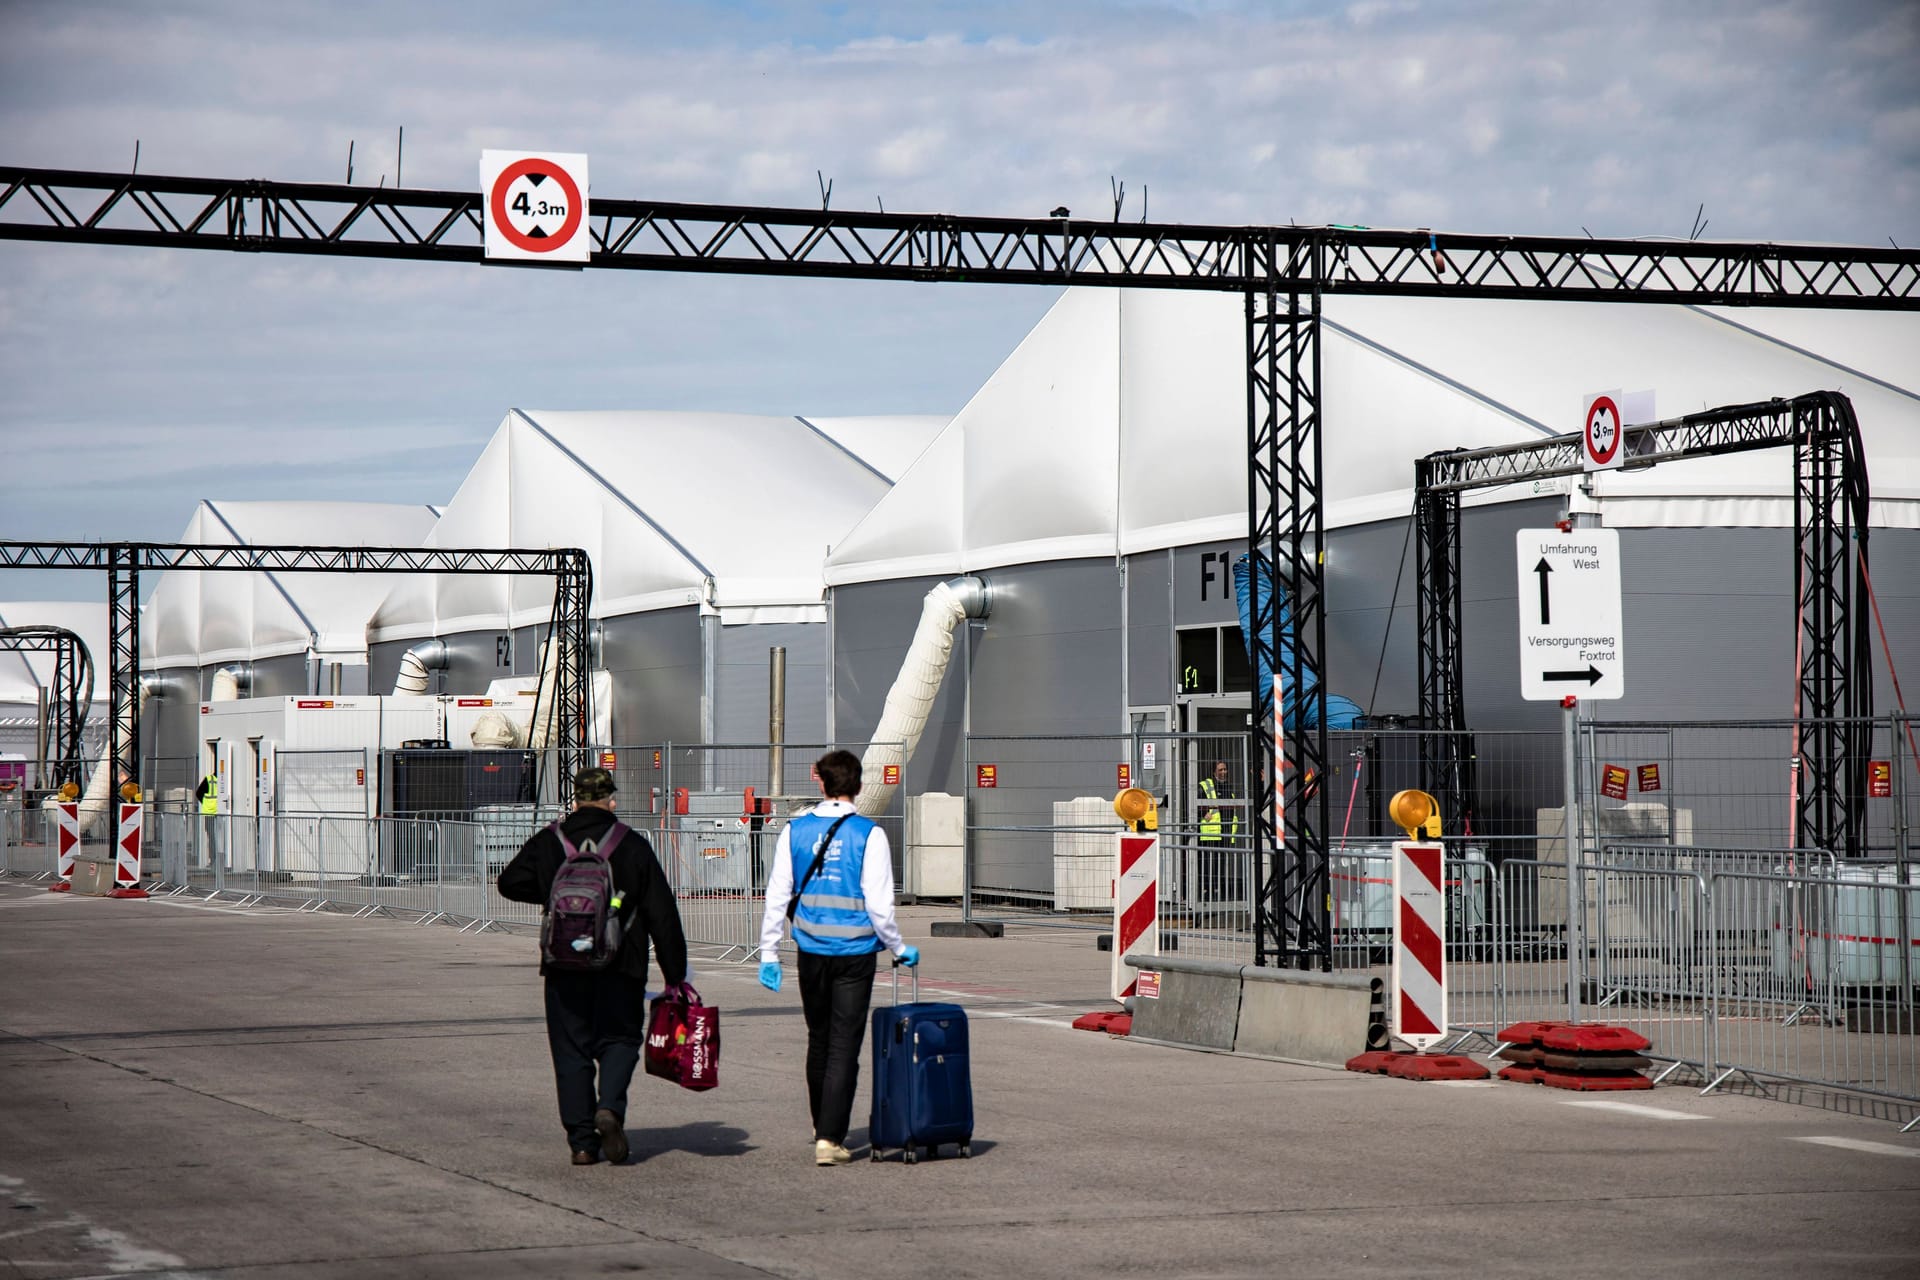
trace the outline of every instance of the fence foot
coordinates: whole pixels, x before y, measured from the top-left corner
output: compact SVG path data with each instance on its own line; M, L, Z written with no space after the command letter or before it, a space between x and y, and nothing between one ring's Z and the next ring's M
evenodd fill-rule
M504 927L492 919L474 919L461 926L459 932L464 934L469 932L482 933L493 931L505 931Z
M1911 1120L1898 1131L1903 1134L1913 1131L1916 1126L1920 1126L1920 1113L1917 1113L1912 1120Z
M1439 1051L1446 1054L1457 1054L1468 1042L1477 1039L1493 1046L1492 1055L1497 1056L1498 1052L1506 1046L1497 1040L1495 1036L1488 1032L1475 1028L1463 1031L1445 1047Z
M1771 1098L1772 1095L1762 1080L1747 1069L1733 1066L1712 1079L1700 1092L1701 1096L1713 1093L1730 1078L1736 1075L1744 1076L1763 1096Z
M412 923L418 925L427 925L436 923L448 917L442 912L433 912L424 914Z

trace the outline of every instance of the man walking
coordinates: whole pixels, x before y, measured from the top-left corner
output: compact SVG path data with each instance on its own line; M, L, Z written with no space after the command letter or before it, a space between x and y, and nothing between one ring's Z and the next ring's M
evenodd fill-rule
M575 1165L591 1165L603 1157L614 1163L625 1162L630 1148L624 1131L627 1093L645 1037L645 989L650 939L668 987L683 985L687 975L687 949L675 899L648 840L615 819L615 781L607 769L592 767L574 774L574 812L532 836L496 878L500 894L510 900L547 905L557 873L572 851L604 852L611 867L612 895L607 910L618 915L624 929L612 962L602 969L567 969L551 966L543 945L541 965L545 988L545 1014L560 1111Z
M861 762L850 751L834 750L816 760L815 769L824 802L790 821L779 835L770 874L762 925L760 982L774 992L783 984L778 951L784 920L791 919L808 1041L806 1075L818 1166L843 1165L852 1158L846 1143L878 951L889 950L908 966L918 965L919 950L903 942L894 918L894 886L889 839L873 821L857 814L854 803L862 784Z
M210 772L202 779L195 792L195 798L199 805L207 862L210 867L221 864L223 843L220 838L219 821L219 780L217 772Z

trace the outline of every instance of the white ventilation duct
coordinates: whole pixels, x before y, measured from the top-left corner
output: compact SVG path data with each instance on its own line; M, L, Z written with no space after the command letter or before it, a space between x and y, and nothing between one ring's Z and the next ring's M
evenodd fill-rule
M253 675L251 665L243 663L219 668L214 673L210 682L208 702L236 701L243 691L250 692Z
M393 695L412 695L427 694L431 686L431 670L447 670L450 661L449 652L444 642L438 639L429 639L409 647L403 654L393 690Z
M109 794L114 791L114 778L118 771L117 762L112 759L112 744L111 736L93 770L85 792L79 802L78 817L80 830L84 834L89 833L107 812L110 799L118 798ZM146 682L142 681L138 692L139 706L143 711L150 695ZM50 805L57 802L57 794L46 802ZM131 725L123 725L123 734L130 729ZM232 669L223 668L222 673Z
M507 715L499 711L487 711L478 716L470 733L470 740L473 747L482 749L518 747L522 745L522 736L519 729Z
M894 788L884 782L886 765L903 765L914 753L950 661L954 627L966 618L986 618L990 605L990 593L983 580L968 575L935 585L924 598L921 617L901 668L885 700L883 711L862 760L863 785L855 805L862 815L876 818L886 811Z
M543 647L540 665L541 675L534 702L537 709L537 719L530 725L529 746L535 750L544 749L549 745L559 721L558 709L554 704L559 653L557 636L550 636Z

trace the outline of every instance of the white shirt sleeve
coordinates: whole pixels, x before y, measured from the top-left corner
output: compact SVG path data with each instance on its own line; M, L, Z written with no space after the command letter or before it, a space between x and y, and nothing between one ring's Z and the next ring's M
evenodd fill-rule
M770 868L761 931L761 959L763 963L779 961L778 949L786 922L786 907L793 894L792 863L789 840L790 823L781 827Z
M902 953L906 946L895 920L894 907L894 884L890 844L884 830L876 825L867 837L862 868L861 883L867 911L877 936L884 946L896 956Z

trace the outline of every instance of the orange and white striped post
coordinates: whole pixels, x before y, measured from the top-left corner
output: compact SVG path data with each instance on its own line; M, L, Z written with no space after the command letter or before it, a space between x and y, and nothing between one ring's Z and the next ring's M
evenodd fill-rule
M54 892L69 892L72 888L73 865L81 844L79 817L79 806L77 802L56 803L56 880L47 887Z

